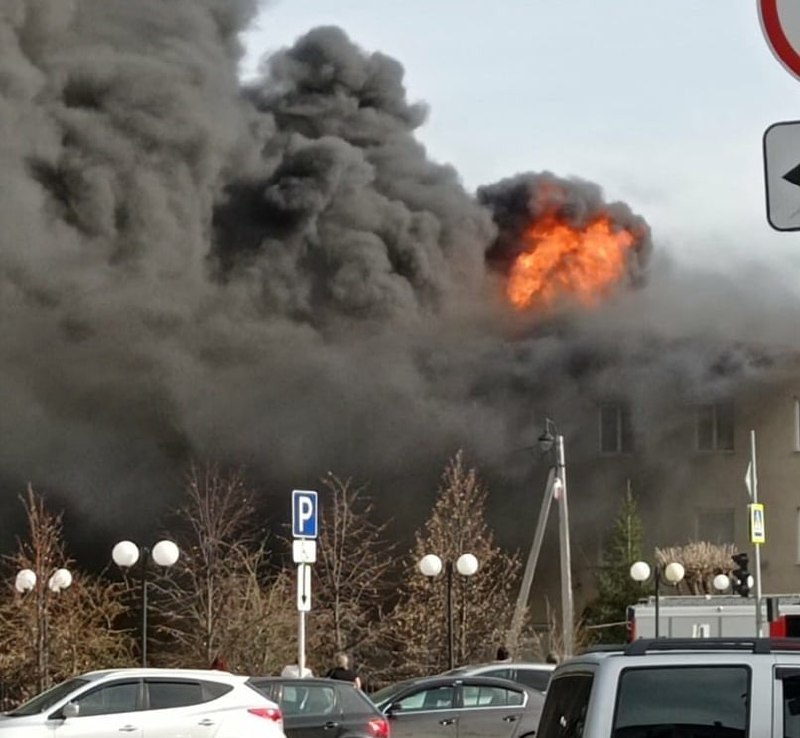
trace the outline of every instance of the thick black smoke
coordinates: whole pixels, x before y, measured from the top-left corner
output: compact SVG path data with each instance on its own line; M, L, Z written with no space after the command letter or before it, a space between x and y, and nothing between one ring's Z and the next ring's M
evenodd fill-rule
M3 329L0 347L0 476L7 509L28 480L58 496L89 529L118 532L151 529L159 512L172 503L183 465L190 459L243 463L255 472L267 496L284 504L290 488L311 486L326 470L370 480L376 497L406 495L405 514L413 515L418 494L431 494L444 461L460 447L510 488L531 474L531 462L518 452L537 436L544 413L588 403L614 390L621 372L634 399L658 379L690 388L708 381L720 349L676 351L665 360L662 344L704 333L689 314L684 332L669 311L686 311L682 278L665 268L666 279L638 293L623 292L602 311L549 320L511 311L503 296L502 274L487 265L487 252L504 248L522 210L500 206L507 182L485 189L478 200L464 190L454 169L432 162L414 134L425 118L425 107L407 102L401 65L380 53L364 53L337 28L317 28L271 59L261 80L243 89L237 77L238 34L255 14L255 0L5 0L0 7L0 305ZM602 206L600 188L582 182L561 180L574 208ZM611 204L616 219L641 229L642 258L651 245L646 224L622 204ZM710 308L729 296L730 286L702 284ZM735 340L738 324L729 311L727 326L711 319L710 332ZM516 187L553 178L522 175ZM744 359L735 373L744 374L754 363Z

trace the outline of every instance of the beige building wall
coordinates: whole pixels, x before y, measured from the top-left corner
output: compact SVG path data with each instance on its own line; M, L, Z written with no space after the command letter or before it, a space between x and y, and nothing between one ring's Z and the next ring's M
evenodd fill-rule
M677 402L657 418L658 434L643 426L636 429L634 450L627 453L600 453L599 402L586 403L580 408L582 421L566 438L574 590L577 614L594 594L594 581L604 548L629 483L639 503L647 550L699 540L735 544L739 550L751 553L751 571L755 562L748 534L748 494L744 480L750 456L750 431L755 429L759 501L765 505L766 542L761 548L763 593L800 593L800 379L780 375L724 399L733 402L733 450L698 450L697 407L709 404L702 396L697 402ZM560 603L556 511L554 506L531 603L534 612L541 611L545 600L553 607Z

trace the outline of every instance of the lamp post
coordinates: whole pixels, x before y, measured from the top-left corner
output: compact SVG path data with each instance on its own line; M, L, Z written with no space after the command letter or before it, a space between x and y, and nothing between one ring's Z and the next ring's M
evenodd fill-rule
M38 686L40 693L48 686L49 656L48 627L48 606L45 599L48 594L41 588L36 587L40 580L35 571L24 567L17 574L15 580L15 588L21 595L35 590L36 596L36 647L38 678ZM72 574L67 568L59 568L54 571L47 581L47 590L56 594L68 588L72 583Z
M666 565L663 569L663 576L661 568L657 565L654 567L655 621L654 631L656 639L660 637L660 585L662 581L662 576L670 585L675 586L684 578L685 570L681 563L673 562ZM630 575L633 580L642 583L648 580L651 574L651 569L650 565L643 561L638 561L630 566Z
M147 667L147 638L148 616L147 566L148 558L151 558L156 565L166 568L173 566L178 560L180 554L178 546L170 540L161 540L150 549L144 546L141 550L135 543L126 540L117 543L112 550L112 558L117 565L126 570L132 567L141 559L141 663L142 667Z
M455 668L453 585L454 568L459 574L465 577L470 577L478 571L479 563L476 557L470 553L464 553L459 556L454 565L452 561L443 562L441 558L434 554L426 554L419 562L419 568L422 574L427 577L437 577L444 568L446 579L446 613L448 637L448 661L450 670Z

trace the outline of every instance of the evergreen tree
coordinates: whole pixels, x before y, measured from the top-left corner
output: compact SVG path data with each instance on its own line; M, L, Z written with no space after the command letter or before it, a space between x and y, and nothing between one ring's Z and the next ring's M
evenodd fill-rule
M648 585L634 581L630 575L630 568L633 563L643 558L642 544L643 530L636 500L629 483L618 515L615 520L611 535L606 544L602 564L596 576L598 595L587 607L584 613L584 620L594 633L596 642L619 643L626 641L628 637L627 628L625 624L627 608L649 593Z

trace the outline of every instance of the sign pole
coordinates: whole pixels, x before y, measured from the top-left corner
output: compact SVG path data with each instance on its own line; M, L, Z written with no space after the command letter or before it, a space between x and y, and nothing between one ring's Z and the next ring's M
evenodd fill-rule
M760 543L756 542L754 544L756 599L756 611L755 615L756 629L756 633L758 637L762 637L762 623L761 602L762 598L761 577ZM751 472L752 504L758 505L758 487L756 457L756 441L755 430L751 430L750 435L751 459Z
M306 655L306 610L299 610L298 637L298 677L303 678L305 673ZM302 564L298 566L298 578L302 577L301 570L304 565Z
M311 610L311 566L316 560L316 540L318 536L318 493L313 490L292 490L292 521L293 543L292 547L293 559L297 566L298 653L297 665L299 678L304 678L306 670L306 614Z

